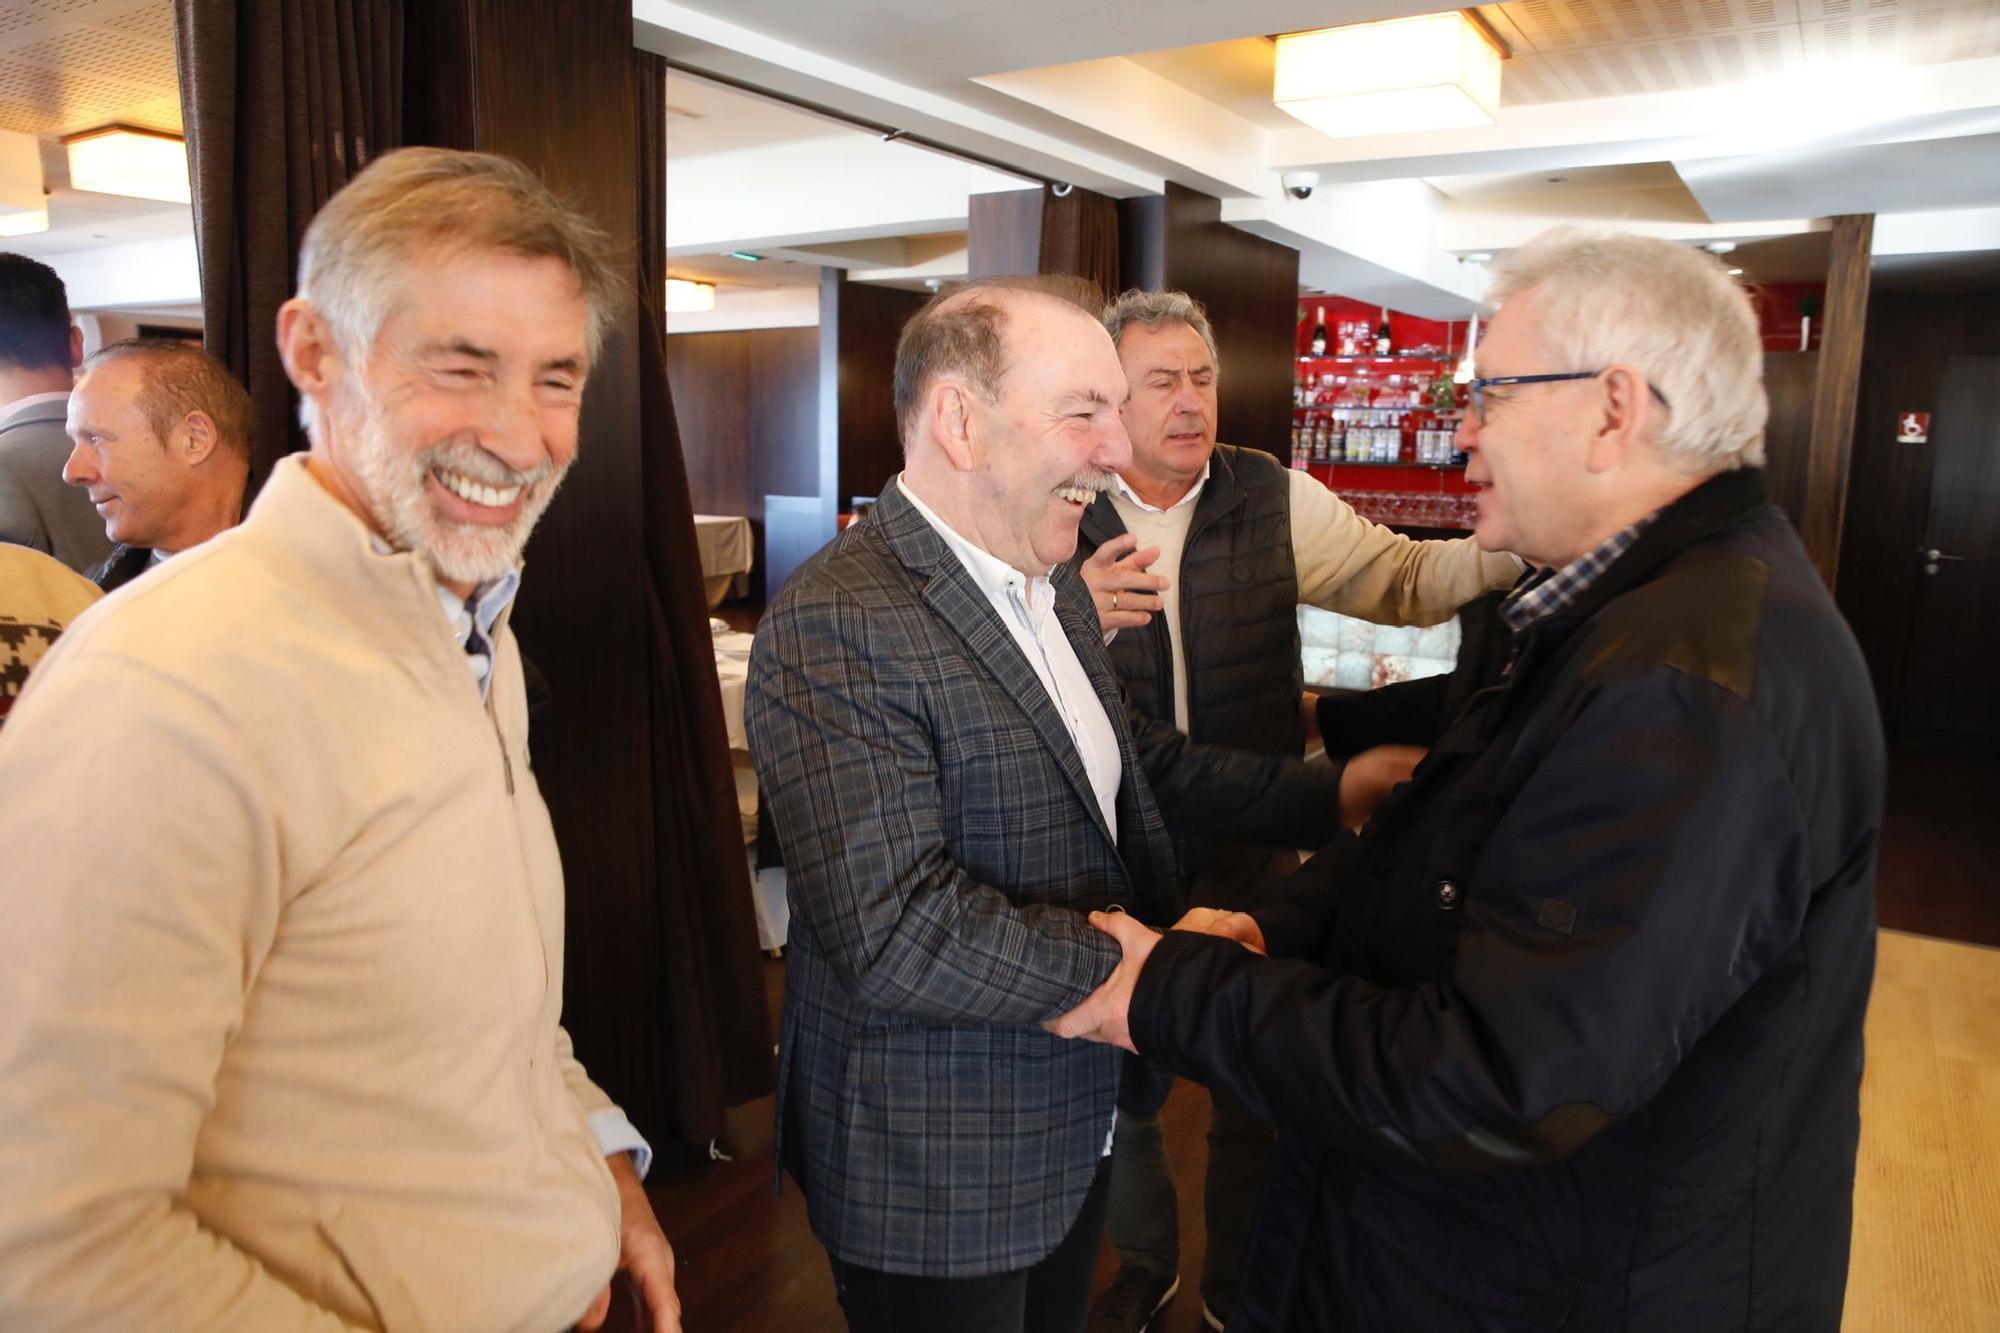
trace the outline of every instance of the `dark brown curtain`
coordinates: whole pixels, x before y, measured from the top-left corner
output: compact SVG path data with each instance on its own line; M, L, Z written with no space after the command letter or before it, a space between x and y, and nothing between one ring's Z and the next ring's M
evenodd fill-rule
M665 60L635 49L638 209L637 282L642 310L639 360L646 583L655 668L651 673L653 790L668 1013L673 1039L673 1093L682 1135L702 1143L723 1133L723 1108L772 1091L771 1044L745 858L692 517L693 509L667 375L665 357Z
M179 85L193 191L193 210L203 294L206 346L242 379L251 395L253 486L280 456L305 446L296 423L295 399L277 356L274 333L277 308L292 294L302 233L320 206L365 164L401 142L403 71L403 9L398 0L173 0Z

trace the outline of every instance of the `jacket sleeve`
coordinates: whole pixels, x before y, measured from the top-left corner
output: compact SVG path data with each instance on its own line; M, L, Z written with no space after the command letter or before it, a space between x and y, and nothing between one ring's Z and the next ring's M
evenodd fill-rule
M1491 589L1508 587L1517 579L1522 567L1512 555L1482 553L1471 538L1418 541L1360 516L1344 501L1304 471L1290 473L1292 534L1300 603L1387 625L1433 625L1449 619L1460 605Z
M7 921L0 963L0 1327L326 1333L352 1327L303 1296L183 1206L198 1135L214 1104L223 1050L244 1019L247 992L276 933L280 877L275 821L256 762L209 701L135 660L73 659L47 658L0 736L0 917Z
M1395 989L1303 962L1262 959L1224 941L1170 932L1148 961L1131 1004L1131 1030L1140 1052L1198 1080L1225 1085L1273 1122L1351 1150L1374 1151L1443 1168L1479 1169L1552 1160L1574 1150L1608 1123L1645 1105L1700 1038L1797 938L1810 896L1804 833L1785 763L1743 701L1708 683L1659 669L1589 700L1513 801L1461 889L1463 920L1455 962L1443 980ZM1435 885L1394 883L1373 891L1432 895Z
M1148 717L1128 703L1126 712L1140 760L1169 828L1177 835L1265 845L1284 850L1319 846L1340 829L1339 788L1342 765L1310 764L1298 758L1262 754L1220 746L1195 744L1171 724Z
M793 918L860 1001L873 1009L935 1022L1025 1024L1059 1015L1078 1004L1108 976L1121 955L1114 940L1090 927L1082 914L1054 906L1017 904L998 888L977 881L949 855L939 766L925 697L909 663L871 643L865 611L843 594L798 598L767 613L752 652L745 723L760 786L783 845Z

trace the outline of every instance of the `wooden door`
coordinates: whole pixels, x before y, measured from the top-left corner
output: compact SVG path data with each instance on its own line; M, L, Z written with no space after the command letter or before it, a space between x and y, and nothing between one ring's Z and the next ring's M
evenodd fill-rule
M1918 569L1902 702L1901 729L1906 740L2000 746L2000 356L1953 356L1947 363L1932 427L1934 459L1928 529L1924 543L1906 554Z

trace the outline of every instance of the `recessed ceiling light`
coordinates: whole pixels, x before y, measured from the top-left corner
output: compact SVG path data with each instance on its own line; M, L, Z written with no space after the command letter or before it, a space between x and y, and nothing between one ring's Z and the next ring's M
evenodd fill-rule
M1710 253L1718 256L1730 253L1736 248L1736 243L1731 241L1716 241L1705 244L1703 248Z
M1281 109L1334 138L1491 125L1500 99L1501 57L1497 47L1463 11L1449 11L1278 36L1272 101Z
M715 284L669 277L666 281L666 309L668 313L688 313L712 310L715 304Z
M739 250L726 253L726 257L745 262L755 263L763 261L763 256Z
M50 224L46 208L37 210L23 210L0 215L0 237L18 237L47 231Z
M181 203L189 203L191 194L185 145L179 136L117 125L65 137L71 187L78 190Z

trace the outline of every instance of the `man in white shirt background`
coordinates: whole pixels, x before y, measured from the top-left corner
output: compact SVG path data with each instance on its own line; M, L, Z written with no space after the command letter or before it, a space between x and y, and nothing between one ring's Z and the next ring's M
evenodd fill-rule
M1079 565L1107 631L1111 659L1135 709L1200 742L1297 757L1307 740L1297 607L1308 604L1386 625L1430 625L1449 619L1463 602L1514 582L1523 568L1512 556L1479 552L1471 538L1421 542L1363 518L1319 481L1261 451L1217 444L1219 355L1204 308L1186 293L1131 290L1103 311L1131 391L1121 413L1132 447L1131 461L1083 516ZM1093 1311L1092 1333L1138 1333L1176 1290L1179 1258L1177 1206L1157 1117L1165 1086L1128 1087L1121 1100L1108 1226L1121 1258L1121 1273ZM1204 1194L1207 1246L1201 1293L1209 1326L1222 1328L1270 1146L1271 1132L1225 1093L1215 1097ZM1169 820L1199 906L1246 907L1259 884L1288 867L1266 850L1212 842Z

